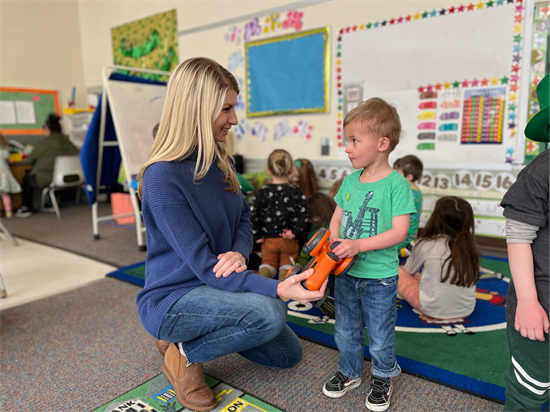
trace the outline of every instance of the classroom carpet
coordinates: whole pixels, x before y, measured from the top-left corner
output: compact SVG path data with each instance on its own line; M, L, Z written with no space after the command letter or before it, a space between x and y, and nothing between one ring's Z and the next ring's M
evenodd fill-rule
M137 387L123 395L107 403L92 412L169 412L190 411L190 409L183 407L176 398L175 392L172 386L163 374L161 374ZM212 388L218 400L218 404L212 412L231 411L262 412L281 412L280 410L252 396L219 381L205 374L207 384Z
M509 362L509 354L506 335L505 304L510 275L507 259L491 257L482 257L482 267L497 273L484 274L476 284L477 298L476 308L469 317L448 322L434 322L414 312L408 303L403 300L397 300L398 314L396 328L396 355L398 363L404 371L476 395L501 403L505 400L504 374ZM292 300L288 304L288 324L299 337L336 348L334 338L334 326L335 320L326 316L311 304L305 304ZM364 351L365 358L370 359L368 333L365 328L364 333L365 344Z
M448 322L433 322L415 313L407 302L397 299L398 315L396 329L396 352L398 363L404 371L493 401L503 403L505 399L504 374L509 362L509 354L507 345L505 313L506 294L511 276L507 259L498 257L482 256L481 266L494 273L483 274L477 285L477 298L476 309L469 317ZM334 326L335 320L326 316L311 304L304 304L291 300L288 304L288 323L298 336L336 349L334 338ZM122 268L107 275L143 287L145 274L145 262ZM365 342L364 357L370 359L368 333L365 329L364 334Z

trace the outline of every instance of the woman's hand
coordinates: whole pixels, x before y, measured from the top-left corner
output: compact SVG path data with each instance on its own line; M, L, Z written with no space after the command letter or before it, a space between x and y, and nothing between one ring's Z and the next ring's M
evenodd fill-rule
M323 298L328 280L327 278L319 291L308 291L302 287L301 282L306 279L314 273L314 269L310 269L302 273L288 277L284 281L280 282L277 288L277 296L281 297L285 301L289 299L296 300L304 303L312 301L316 301Z
M218 263L214 266L213 270L218 278L222 276L227 277L234 272L237 273L241 273L247 269L246 260L242 254L238 252L229 251L225 253L218 255Z

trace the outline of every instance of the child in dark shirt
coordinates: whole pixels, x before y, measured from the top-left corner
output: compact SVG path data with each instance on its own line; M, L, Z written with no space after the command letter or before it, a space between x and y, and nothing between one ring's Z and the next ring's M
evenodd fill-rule
M504 378L506 385L506 399L503 411L540 411L545 403L548 411L550 378L549 357L549 285L550 281L549 258L550 221L549 202L549 188L550 152L547 148L525 167L517 176L517 180L508 190L501 202L506 219L506 235L510 269L512 277L507 294L506 312L508 345L510 352L510 362ZM548 142L550 137L550 75L546 75L539 83L536 90L540 111L534 115L525 128L525 136L534 141Z
M279 149L272 152L268 159L268 171L273 177L272 183L265 186L260 189L254 201L252 208L251 220L253 225L254 242L262 244L262 263L259 270L259 275L273 279L279 267L279 279L283 281L288 270L298 257L299 249L297 238L306 230L309 217L309 208L306 198L301 189L289 183L289 178L293 165L292 158L287 151Z

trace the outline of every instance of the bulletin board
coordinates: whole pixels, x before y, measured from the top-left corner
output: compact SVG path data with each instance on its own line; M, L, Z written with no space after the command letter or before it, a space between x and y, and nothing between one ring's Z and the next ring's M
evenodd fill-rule
M451 168L457 164L505 164L514 162L516 149L523 142L518 129L518 108L520 65L522 50L523 8L520 2L499 0L423 12L381 21L360 24L340 30L338 39L336 73L339 84L339 106L338 141L344 143L341 119L358 101L380 96L396 107L400 115L402 126L401 141L390 157L390 161L408 154L417 155L427 165L447 165ZM357 86L361 86L362 96L356 100ZM355 96L347 96L348 90Z
M152 69L171 72L178 64L177 14L175 9L119 26L111 29L111 38L113 53L113 61L115 65L135 67L146 69ZM166 76L152 73L120 71L120 73L148 79L167 82Z
M39 135L44 134L44 125L47 118L50 113L60 114L57 91L20 88L0 87L0 132L6 135Z
M247 117L253 117L283 114L312 113L327 113L328 109L330 55L329 44L329 26L323 28L295 33L247 43L245 60L246 68L247 100Z

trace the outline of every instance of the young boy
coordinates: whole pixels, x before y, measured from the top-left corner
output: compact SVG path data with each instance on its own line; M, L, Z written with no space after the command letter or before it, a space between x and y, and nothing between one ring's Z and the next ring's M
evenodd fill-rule
M407 237L404 241L397 246L398 256L404 258L410 255L410 251L412 248L411 242L416 239L420 218L422 211L422 194L416 182L420 180L423 170L423 164L419 158L413 155L408 155L396 160L393 167L400 174L410 183L413 195L416 212L411 215L410 225Z
M511 361L505 375L506 389L506 400L503 411L540 411L543 404L549 401L550 375L549 368L549 289L550 274L549 261L549 180L550 158L548 149L541 153L517 175L517 179L504 196L501 203L506 219L506 235L510 268L512 276L507 295L506 311L508 343L511 357ZM542 142L549 142L549 108L550 92L549 84L550 74L537 85L537 97L541 110L530 120L525 129L525 135L532 140Z
M342 242L333 250L340 259L357 255L357 259L348 274L335 278L335 299L336 309L335 340L340 353L337 371L323 387L324 394L335 399L361 384L364 345L363 328L367 328L370 341L369 345L372 361L371 382L366 401L367 409L374 411L384 411L388 409L392 392L390 378L399 375L401 370L395 359L395 346L396 300L398 273L398 261L396 245L405 240L409 229L410 215L416 212L409 182L389 165L388 156L398 143L401 130L399 115L395 109L381 98L373 98L360 104L348 113L344 121L344 130L347 143L346 151L354 168L361 169L346 177L335 198L337 206L330 225L332 240Z

